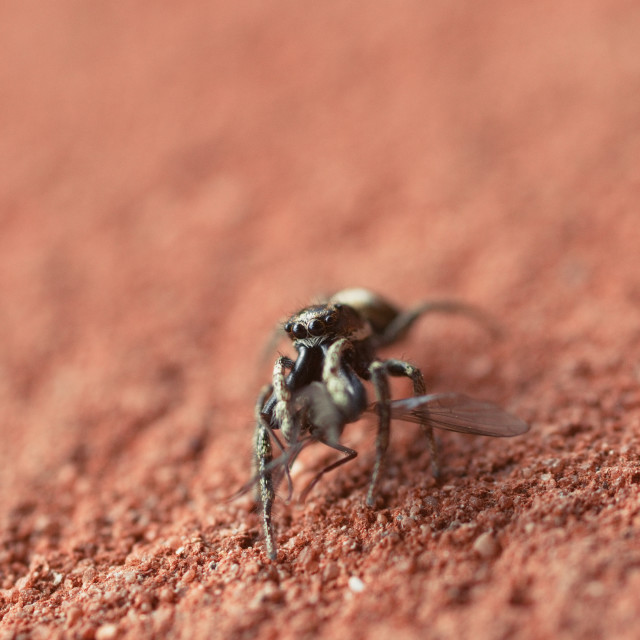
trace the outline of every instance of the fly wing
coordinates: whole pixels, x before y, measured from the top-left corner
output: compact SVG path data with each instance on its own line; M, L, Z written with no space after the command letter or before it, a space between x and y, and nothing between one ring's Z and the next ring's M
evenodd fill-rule
M391 419L420 423L423 422L435 428L469 434L499 437L508 437L524 434L530 426L519 418L488 402L480 401L459 393L439 393L391 401ZM377 403L369 407L370 411L377 412Z

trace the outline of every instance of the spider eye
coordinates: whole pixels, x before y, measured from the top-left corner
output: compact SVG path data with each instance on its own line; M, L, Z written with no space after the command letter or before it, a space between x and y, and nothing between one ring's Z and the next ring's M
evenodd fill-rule
M308 328L310 335L315 336L320 336L324 333L325 329L324 323L318 319L314 319L309 323Z
M283 327L285 332L287 333L291 333L292 328L292 324L291 322L287 322Z
M332 325L336 323L337 319L337 314L333 313L331 313L324 317L324 321L326 325Z
M307 337L307 330L305 326L303 324L299 323L295 323L292 328L292 331L294 336L299 339Z

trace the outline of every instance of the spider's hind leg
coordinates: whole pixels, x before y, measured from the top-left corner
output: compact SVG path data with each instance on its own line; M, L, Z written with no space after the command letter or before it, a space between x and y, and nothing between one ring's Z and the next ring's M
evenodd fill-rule
M479 308L454 300L433 300L421 304L409 310L401 311L390 321L376 340L377 347L389 345L403 338L418 319L427 314L436 313L454 314L468 317L483 327L495 338L499 337L503 332L501 327L495 319Z

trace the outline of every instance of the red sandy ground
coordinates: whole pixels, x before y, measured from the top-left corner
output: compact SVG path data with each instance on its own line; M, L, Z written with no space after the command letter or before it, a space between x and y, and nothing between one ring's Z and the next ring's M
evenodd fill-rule
M65 1L8 3L0 9L0 336L0 639L12 638L395 638L637 638L640 619L640 40L640 5L631 1L451 2L346 3L248 2L117 3ZM407 306L429 297L456 297L492 311L508 332L497 342L464 319L427 318L390 354L407 357L424 369L430 390L459 390L500 403L531 423L530 434L509 441L442 434L445 474L441 488L431 478L426 447L417 427L396 424L378 511L362 507L372 463L373 423L350 425L343 442L361 452L356 461L320 482L305 505L281 503L276 512L280 562L268 563L250 498L223 502L249 478L253 404L271 369L260 355L275 323L317 295L353 285L368 286ZM295 477L298 490L329 457L321 446L300 461Z

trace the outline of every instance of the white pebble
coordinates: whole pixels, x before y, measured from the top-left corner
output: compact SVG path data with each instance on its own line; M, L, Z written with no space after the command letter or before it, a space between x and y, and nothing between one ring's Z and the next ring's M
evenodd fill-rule
M351 591L355 593L360 593L364 591L365 585L361 579L357 577L353 576L348 579L348 586Z
M118 634L118 627L114 624L104 624L96 630L95 636L96 640L112 640L116 638Z

